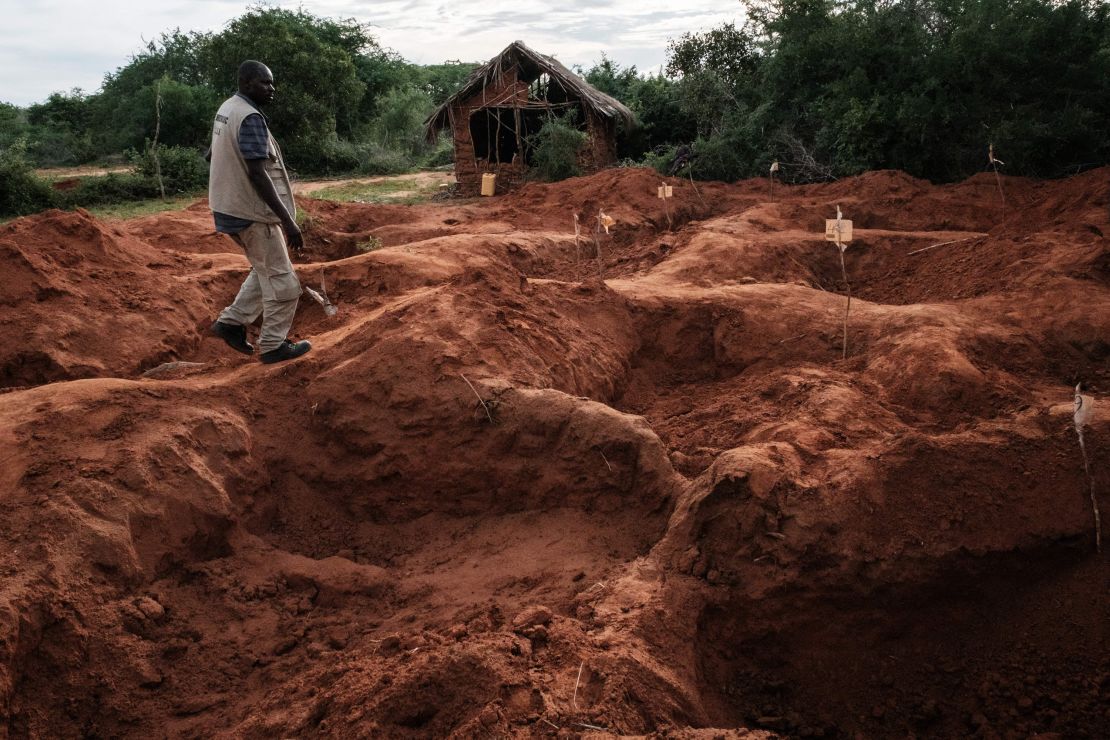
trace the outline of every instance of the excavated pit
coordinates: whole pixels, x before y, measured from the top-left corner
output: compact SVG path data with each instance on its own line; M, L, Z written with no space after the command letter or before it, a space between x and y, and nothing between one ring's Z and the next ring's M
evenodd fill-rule
M292 364L265 367L233 354L204 330L246 272L233 242L213 234L203 202L178 213L104 224L85 213L47 213L0 227L6 355L0 355L0 540L0 726L7 737L539 736L582 733L754 737L1032 736L1098 737L1108 721L1107 560L1094 554L1090 499L1069 414L1076 381L1097 401L1086 437L1097 498L1105 504L1110 435L1100 401L1107 385L1108 221L1104 171L1050 183L1003 179L1014 211L1001 210L993 177L940 187L887 171L820 186L778 188L772 204L764 182L675 184L669 224L651 171L623 169L481 200L387 207L305 200L307 249L295 262L305 284L325 283L341 314L333 319L304 301L294 331L313 340L314 352ZM841 205L857 233L845 256L853 291L846 357L842 357L843 288L836 248L823 239L823 219ZM574 239L572 216L604 210L617 220L611 233Z
M1067 737L1097 737L1106 725L1105 707L1100 697L1105 688L1105 658L1096 652L1105 642L1105 613L1089 591L1106 573L1075 548L1064 546L954 563L919 583L884 586L874 592L824 591L819 586L782 609L782 603L765 611L740 602L716 604L704 611L699 626L699 665L709 704L717 709L714 725L759 727L793 736L971 736L1003 731L1029 736L1052 732Z

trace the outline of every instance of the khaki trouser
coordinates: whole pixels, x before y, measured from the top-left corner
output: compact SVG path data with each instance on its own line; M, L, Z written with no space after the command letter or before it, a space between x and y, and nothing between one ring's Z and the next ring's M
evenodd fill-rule
M302 288L290 260L283 230L280 225L256 222L233 237L244 250L252 268L233 302L218 316L221 322L249 326L262 314L263 319L259 340L260 352L268 352L279 347L286 338L292 324Z

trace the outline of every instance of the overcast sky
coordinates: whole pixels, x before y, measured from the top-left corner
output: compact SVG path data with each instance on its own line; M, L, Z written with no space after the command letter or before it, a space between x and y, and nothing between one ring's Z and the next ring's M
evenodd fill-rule
M304 9L318 16L352 18L370 25L378 41L414 63L433 64L449 60L486 61L517 38L542 53L553 55L567 65L588 65L605 53L620 65L636 65L640 71L657 71L665 59L666 40L687 31L703 31L726 22L742 20L738 0L572 0L556 3L516 0L502 3L435 0L306 0L299 2L273 2L269 5ZM245 1L211 0L0 0L0 101L23 105L44 100L50 93L79 87L90 93L98 89L105 74L123 65L149 41L178 26L184 31L218 31L248 8Z

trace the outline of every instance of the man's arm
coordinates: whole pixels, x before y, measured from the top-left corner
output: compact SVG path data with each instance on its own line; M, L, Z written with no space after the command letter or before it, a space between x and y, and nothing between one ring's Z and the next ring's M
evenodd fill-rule
M270 209L280 218L290 246L298 250L303 247L303 237L299 228L278 195L271 179L266 171L267 159L247 159L246 163L248 171L248 176L257 193Z
M247 167L248 177L257 194L281 221L290 247L298 250L303 247L303 238L297 225L277 193L273 183L266 171L266 166L269 160L268 135L264 118L259 114L251 114L242 121L238 135L238 145Z

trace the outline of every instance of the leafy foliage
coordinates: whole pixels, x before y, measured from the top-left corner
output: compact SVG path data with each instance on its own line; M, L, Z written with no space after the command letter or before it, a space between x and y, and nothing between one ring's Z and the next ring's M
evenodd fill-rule
M27 156L39 166L80 164L131 150L142 152L157 130L159 144L203 150L209 144L213 112L237 88L237 66L246 58L262 60L274 71L277 95L266 113L291 167L303 174L329 174L354 171L391 172L407 170L433 155L442 160L443 149L423 140L422 120L438 102L442 102L477 65L455 62L425 67L410 64L393 52L380 47L365 25L351 19L320 18L302 9L290 10L260 5L252 7L216 34L174 31L163 34L105 79L100 91L90 96L79 90L51 95L46 101L24 110L0 103L0 146L25 138Z
M224 31L210 39L206 51L209 78L216 89L232 91L236 88L236 72L241 60L252 59L264 61L273 71L277 94L267 112L273 132L280 139L288 163L295 168L314 170L323 144L336 134L337 121L348 119L356 112L367 87L357 74L354 57L377 47L364 26L352 20L321 19L302 10L295 11L259 6L232 21Z
M414 86L407 85L393 89L381 96L378 108L378 114L365 127L367 138L386 148L393 149L410 156L420 155L428 147L425 138L423 122L435 107L429 95L424 91Z
M1083 0L773 0L769 2L744 2L750 22L740 29L729 24L702 34L687 34L670 44L668 72L679 80L682 112L696 123L697 175L727 179L764 174L770 161L782 159L785 176L800 179L857 173L869 169L895 168L935 180L953 180L984 169L988 142L1005 155L1010 173L1053 176L1107 161L1110 149L1104 133L1110 123L1110 5Z
M35 176L26 157L26 142L21 140L0 149L0 216L14 216L26 214L53 207L57 201L55 194L46 182Z
M64 207L85 207L124 202L160 198L160 191L157 181L154 177L135 173L112 173L102 176L82 179L76 187L62 194L59 200Z
M552 117L546 121L538 131L527 138L526 147L532 150L532 164L535 171L541 178L550 182L565 179L580 174L577 162L578 153L587 141L589 135L579 130L568 120Z
M167 194L172 194L196 192L207 188L209 167L198 150L184 147L158 145L157 152L161 174ZM141 154L136 152L131 152L131 161L139 177L156 178L159 169L155 163L155 149L149 144Z
M635 66L623 67L603 54L601 60L585 71L579 70L585 80L599 90L625 103L634 112L639 124L631 130L626 130L622 123L618 123L618 157L625 159L638 159L672 142L690 140L696 133L693 123L682 107L679 83L662 75L641 77Z

